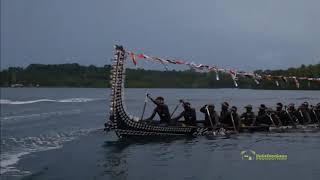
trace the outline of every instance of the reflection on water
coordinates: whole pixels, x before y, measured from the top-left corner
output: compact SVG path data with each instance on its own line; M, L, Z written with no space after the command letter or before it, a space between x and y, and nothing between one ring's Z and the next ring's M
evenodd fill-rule
M319 137L320 139L320 130L309 133L303 132L279 133L256 133L235 135L227 138L218 137L214 138L205 137L191 138L139 139L134 139L114 141L105 141L102 147L104 148L103 177L108 177L112 179L163 179L163 177L175 177L179 179L198 179L204 177L204 179L223 179L236 178L235 174L228 174L231 165L234 172L240 174L245 177L244 173L250 166L250 174L254 175L245 179L254 179L253 176L258 176L265 168L269 171L276 171L279 167L285 171L289 171L290 167L294 169L299 168L306 172L312 172L320 168L313 165L305 169L302 162L307 161L318 164L320 163L314 160L312 156L320 157L317 152L320 148ZM282 154L287 154L289 158L288 162L269 162L253 163L249 164L245 161L241 159L240 152L244 150L253 150L259 153ZM309 156L304 158L299 155L306 152ZM297 173L293 172L290 178L294 180ZM270 163L277 164L274 166L269 166ZM313 176L309 174L308 177L315 177L315 172ZM296 164L295 166L287 166L290 164ZM164 175L169 172L170 176Z
M116 179L114 180L121 179L127 179L128 167L126 162L127 154L123 152L127 148L131 145L129 143L122 141L118 141L110 142L106 141L102 147L106 149L104 160L103 164L104 170L103 174L109 175L110 179Z

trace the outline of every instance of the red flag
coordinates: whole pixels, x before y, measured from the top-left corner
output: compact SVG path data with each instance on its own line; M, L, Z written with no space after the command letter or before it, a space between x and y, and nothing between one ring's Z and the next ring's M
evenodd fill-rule
M185 64L186 62L182 60L175 60L176 64Z
M147 57L143 54L137 54L136 56L139 58L144 59Z
M129 52L129 56L130 56L134 65L137 65L136 59L135 58L135 54L133 52Z

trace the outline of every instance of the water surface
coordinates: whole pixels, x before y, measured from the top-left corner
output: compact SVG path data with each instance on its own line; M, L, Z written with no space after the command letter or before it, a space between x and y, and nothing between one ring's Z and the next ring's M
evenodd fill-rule
M320 135L319 131L287 133L265 133L243 134L226 138L221 137L217 138L200 137L196 138L177 138L127 141L119 141L113 133L104 133L101 129L108 116L109 104L109 89L73 88L1 88L1 176L5 179L137 179L232 179L238 178L243 179L320 179ZM203 114L198 111L202 104L213 103L218 109L222 101L229 101L231 105L237 105L242 112L244 106L250 103L256 109L262 103L272 107L278 102L299 104L305 101L315 104L320 102L320 91L295 91L220 89L149 89L148 92L154 97L162 95L172 111L177 104L179 99L189 100L196 109L198 118L203 118ZM125 89L125 99L127 108L130 113L140 117L146 89ZM241 159L240 151L249 149L261 153L288 154L288 161L245 161ZM149 116L154 106L149 102L145 115Z

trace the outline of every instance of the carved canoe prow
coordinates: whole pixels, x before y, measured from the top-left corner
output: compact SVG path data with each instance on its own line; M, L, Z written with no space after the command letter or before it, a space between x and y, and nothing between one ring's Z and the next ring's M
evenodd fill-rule
M125 107L124 96L125 67L126 53L123 47L118 45L115 45L114 61L112 65L111 76L111 86L110 109L110 113L108 125L110 129L114 129L118 137L137 136L170 136L193 135L205 128L187 127L183 127L169 126L165 127L161 126L151 125L144 122L140 122L133 119L139 119L128 115Z

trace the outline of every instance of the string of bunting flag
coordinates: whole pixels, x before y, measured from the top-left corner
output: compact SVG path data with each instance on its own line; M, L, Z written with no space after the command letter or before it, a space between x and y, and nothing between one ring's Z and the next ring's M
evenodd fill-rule
M136 67L137 65L138 60L144 60L153 61L161 64L164 66L165 70L168 70L168 66L169 64L180 65L185 65L192 69L193 69L199 72L215 72L216 78L216 80L219 80L219 73L225 73L230 75L234 83L235 87L238 87L237 79L240 77L252 78L255 82L255 83L260 84L260 81L264 79L267 80L271 80L275 81L276 86L280 86L279 80L280 81L282 81L286 83L290 80L292 80L295 84L297 88L300 88L300 84L299 81L304 80L309 82L308 84L310 87L310 82L315 82L320 83L320 78L303 77L289 76L282 76L264 75L260 75L256 73L250 72L240 71L233 69L218 68L218 67L213 65L197 64L193 62L189 62L184 60L176 59L172 59L162 58L155 56L151 56L141 53L136 53L131 51L127 51L128 56L131 58L132 62Z

